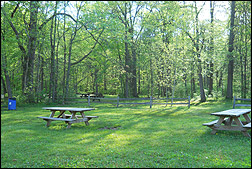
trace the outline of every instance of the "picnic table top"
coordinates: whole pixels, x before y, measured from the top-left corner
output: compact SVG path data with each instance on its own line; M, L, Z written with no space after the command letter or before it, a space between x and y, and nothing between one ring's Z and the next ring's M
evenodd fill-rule
M81 108L67 107L44 107L42 109L50 110L54 110L58 111L56 110L60 111L62 110L71 111L77 111L75 112L85 111L96 110L93 108Z
M251 109L230 109L228 110L227 110L219 112L211 113L211 115L222 116L238 116L251 112Z

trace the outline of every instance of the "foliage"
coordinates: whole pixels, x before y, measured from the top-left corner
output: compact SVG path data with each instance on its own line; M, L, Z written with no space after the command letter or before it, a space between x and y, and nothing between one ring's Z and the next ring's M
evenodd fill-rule
M112 1L54 2L40 1L36 3L38 10L36 21L37 27L32 31L36 33L36 40L33 40L30 20L34 10L30 10L32 3L23 1L2 1L1 6L1 60L5 61L1 65L1 93L6 93L8 85L12 92L13 97L18 97L23 102L30 102L30 97L34 97L34 102L40 102L44 100L43 95L47 94L52 96L50 101L55 101L54 97L64 98L82 92L98 92L125 96L127 85L129 89L129 97L145 95L164 96L173 94L177 97L198 96L203 92L199 90L198 70L202 67L203 85L203 91L207 91L206 98L225 96L227 88L228 44L229 20L218 20L221 11L230 15L230 9L221 7L223 2L214 2L214 19L212 24L209 18L201 19L201 14L211 12L202 8L210 5L208 1L195 3L190 1L146 1L142 2L138 1ZM240 1L236 3L234 51L232 53L234 61L233 95L240 97L250 97L251 91L251 1ZM29 44L32 39L35 43L35 51L34 58L28 56L32 49ZM198 44L202 45L199 51L194 44L195 40L199 40ZM210 93L210 80L213 80L213 88ZM137 87L137 94L133 92ZM34 64L29 65L32 59ZM209 68L212 63L213 69ZM197 15L200 16L196 22Z

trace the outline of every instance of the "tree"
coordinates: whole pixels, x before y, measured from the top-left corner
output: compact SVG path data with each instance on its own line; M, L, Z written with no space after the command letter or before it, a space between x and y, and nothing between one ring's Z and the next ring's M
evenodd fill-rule
M194 1L195 19L195 37L192 37L190 33L188 31L184 32L188 35L192 42L194 47L193 52L194 50L197 57L197 72L199 81L200 91L201 102L205 102L206 100L203 84L202 72L201 59L201 52L203 48L204 42L204 36L202 39L200 44L200 35L204 34L204 30L201 32L199 32L199 19L198 21L199 14L202 9L202 8L198 10L196 1Z
M214 10L214 2L210 1L210 10L211 22L210 20L211 25L210 32L211 33L210 36L210 42L209 46L210 44L209 51L210 49L209 54L210 54L209 73L209 88L208 95L212 95L213 85L213 59L212 59L214 52L214 45L213 36L214 38L213 29L213 24L214 18L213 20Z
M226 98L228 99L232 99L233 97L233 78L234 62L233 53L232 53L234 48L233 44L234 40L234 27L235 9L235 1L232 1L231 4L231 10L230 27L229 39L228 46L228 52L227 56L228 60L228 70L227 87Z
M199 2L164 1L142 2L135 1L111 2L98 1L94 2L49 2L3 1L1 5L1 76L2 84L1 88L3 92L11 92L7 95L33 102L48 101L43 94L49 94L53 102L58 101L57 95L64 98L73 95L77 92L103 92L107 94L115 94L127 97L136 97L140 95L165 96L183 97L191 92L191 98L198 94L203 102L209 96L217 97L226 95L227 89L233 88L231 96L235 95L245 97L250 94L251 82L251 8L251 2L235 2L235 11L234 20L230 26L228 39L227 26L227 21L218 20L220 3L210 1L210 18L202 20L201 15L204 9ZM208 89L207 97L203 92ZM191 91L188 84L191 80ZM70 14L69 10L75 13Z

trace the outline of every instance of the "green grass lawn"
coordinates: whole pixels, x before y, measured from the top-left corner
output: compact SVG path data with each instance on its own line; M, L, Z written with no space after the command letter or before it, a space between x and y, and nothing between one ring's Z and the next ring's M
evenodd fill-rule
M230 109L232 108L232 101L211 101L199 104L192 105L189 109L185 106L174 106L154 105L151 110L148 105L121 105L116 109L116 105L91 103L91 107L96 109L85 114L90 115L99 116L99 118L91 119L89 127L82 123L72 124L71 129L66 129L67 124L59 121L53 121L49 128L45 127L46 121L35 117L42 116L49 116L50 112L42 109L42 107L55 106L63 106L61 105L48 105L44 104L30 105L17 105L17 109L8 111L7 108L1 109L1 168L28 168L79 167L83 168L90 167L98 167L103 168L110 167L133 167L138 168L147 167L158 168L156 167L175 168L208 168L212 167L225 168L251 168L251 138L245 137L240 131L218 131L216 135L210 135L211 129L201 124L217 119L215 116L210 115L210 113ZM88 107L86 103L71 103L63 107ZM116 127L116 129L105 129Z

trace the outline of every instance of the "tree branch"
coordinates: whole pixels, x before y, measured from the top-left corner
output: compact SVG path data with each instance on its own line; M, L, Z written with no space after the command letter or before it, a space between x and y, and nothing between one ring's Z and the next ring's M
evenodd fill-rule
M71 66L79 63L83 60L88 56L91 54L95 47L98 42L99 39L104 30L104 27L103 29L99 35L99 36L96 41L94 45L89 52L89 53L82 57L80 60L73 63L71 63Z
M15 13L19 6L20 2L18 2L18 3L11 15L11 18L13 18Z
M18 45L20 49L23 53L24 54L26 54L25 48L24 48L19 40L19 34L12 22L8 19L7 19L12 29L16 35L16 38L18 42ZM1 7L1 11L2 10L5 17L7 18L7 15L4 9Z
M194 45L195 47L196 45L194 38L186 31L184 31L189 37L192 41Z
M44 22L40 25L38 29L41 30L45 24L46 24L57 15L65 15L69 17L75 22L77 23L77 22L71 15L64 13L58 13L54 14Z

